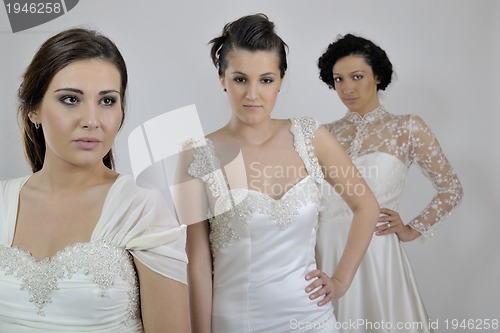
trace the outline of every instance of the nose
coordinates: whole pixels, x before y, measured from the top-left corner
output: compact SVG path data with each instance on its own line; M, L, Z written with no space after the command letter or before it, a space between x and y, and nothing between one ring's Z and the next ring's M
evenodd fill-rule
M89 106L82 111L81 122L81 126L85 129L94 129L99 127L98 113L96 108L91 106Z
M344 80L346 81L342 82L341 89L342 92L346 94L351 93L354 91L354 82L353 82L349 80Z
M256 83L250 83L248 86L246 94L246 99L251 100L256 100L258 96L257 85Z

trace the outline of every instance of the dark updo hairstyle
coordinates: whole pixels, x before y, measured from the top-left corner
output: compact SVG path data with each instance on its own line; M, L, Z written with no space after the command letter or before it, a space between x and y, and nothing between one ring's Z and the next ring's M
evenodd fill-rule
M18 112L19 121L22 133L23 144L26 157L34 173L38 171L43 167L46 149L45 140L42 127L36 128L29 118L30 113L36 110L40 105L52 79L62 69L75 61L98 58L107 61L116 66L120 74L121 80L120 94L122 110L122 125L124 120L125 100L128 77L125 61L115 44L108 38L93 30L77 28L63 31L50 38L42 44L24 73L23 79L18 90L18 97L19 101ZM109 169L114 169L114 157L111 149L103 158L103 162Z
M281 79L285 74L287 67L286 53L287 45L276 33L274 23L270 21L265 14L261 13L242 17L239 19L226 24L223 29L221 36L212 39L208 44L213 44L211 50L211 57L214 64L218 69L219 76L223 77L228 64L228 54L235 49L240 49L253 52L258 51L276 51L279 58L279 66Z
M339 36L337 40L329 45L326 51L318 60L318 67L320 71L320 79L328 85L330 89L335 88L332 70L336 62L340 59L347 56L359 56L363 57L367 64L371 67L375 77L379 82L377 85L377 90L384 90L391 82L393 70L392 65L385 51L371 41L361 37L350 34L343 36Z

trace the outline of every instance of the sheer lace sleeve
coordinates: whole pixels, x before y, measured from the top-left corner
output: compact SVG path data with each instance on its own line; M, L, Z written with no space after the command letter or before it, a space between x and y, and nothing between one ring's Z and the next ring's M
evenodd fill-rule
M410 226L421 233L425 239L430 238L453 209L461 202L463 194L463 190L460 182L454 170L445 156L436 138L422 119L418 116L412 115L410 119L410 159L418 164L426 177L432 181L433 185L437 192L425 209L415 218L409 222Z

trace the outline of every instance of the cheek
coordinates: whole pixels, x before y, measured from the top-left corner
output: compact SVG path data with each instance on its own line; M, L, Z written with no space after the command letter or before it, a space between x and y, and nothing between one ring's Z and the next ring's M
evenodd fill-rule
M123 115L121 110L118 111L108 115L106 119L106 123L111 132L115 133L119 131L120 128L122 123Z

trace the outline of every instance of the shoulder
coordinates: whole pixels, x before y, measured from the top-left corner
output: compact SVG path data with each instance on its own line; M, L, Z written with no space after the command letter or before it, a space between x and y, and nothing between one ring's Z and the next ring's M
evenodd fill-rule
M291 123L300 126L305 129L311 128L315 129L314 130L318 128L320 124L316 118L311 116L300 116L298 117L292 118L290 119Z
M291 131L296 135L298 131L302 133L307 141L313 139L317 131L320 126L320 124L316 118L309 116L301 116L290 119L291 125Z
M114 201L119 202L123 205L150 207L152 207L158 204L166 204L160 191L156 189L142 187L137 185L133 177L129 175L120 175L111 188L112 193L110 193Z
M0 180L0 196L4 196L4 197L14 193L17 195L18 194L20 189L29 178L31 176L22 176L24 177L15 178L4 180Z

